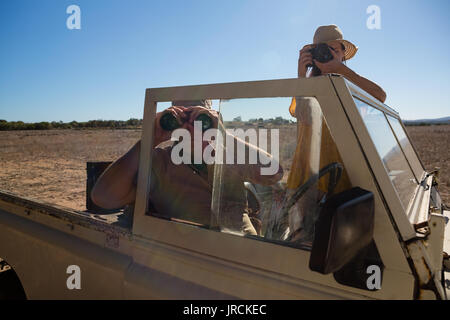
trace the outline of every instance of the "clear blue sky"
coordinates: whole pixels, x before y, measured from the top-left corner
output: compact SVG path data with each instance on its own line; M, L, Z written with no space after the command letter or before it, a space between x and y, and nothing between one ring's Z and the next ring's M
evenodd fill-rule
M346 37L360 47L355 58L349 61L348 66L381 85L387 93L387 104L398 110L403 119L432 118L450 116L450 1L398 0L393 1L365 0L288 1L200 0L166 1L120 0L0 0L0 119L26 121L84 121L92 119L117 119L142 118L145 88L156 87L296 77L298 50L305 44L311 42L316 27L323 24L338 24ZM71 3L81 7L81 30L70 30L66 28L67 8ZM368 30L366 8L373 3L381 8L381 30ZM263 109L261 118L272 114L269 110Z

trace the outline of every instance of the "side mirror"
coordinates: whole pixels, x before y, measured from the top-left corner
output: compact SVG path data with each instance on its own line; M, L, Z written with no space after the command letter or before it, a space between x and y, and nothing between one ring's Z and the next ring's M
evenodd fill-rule
M353 259L360 251L371 243L373 237L374 221L374 197L372 192L356 187L332 196L327 200L321 210L317 221L315 225L315 232L310 259L309 266L311 270L325 274L332 273L339 270Z

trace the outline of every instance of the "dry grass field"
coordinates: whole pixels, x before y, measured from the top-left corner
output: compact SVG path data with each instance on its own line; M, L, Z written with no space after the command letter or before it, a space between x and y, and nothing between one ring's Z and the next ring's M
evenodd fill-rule
M56 204L78 210L85 210L86 192L86 161L112 161L127 151L140 138L141 130L45 130L43 131L0 131L0 190L6 190L22 196ZM446 203L450 205L450 174L448 165L450 158L450 126L426 126L422 127L408 127L409 134L427 169L431 171L435 167L440 167L440 191ZM280 151L281 157L288 160L295 149L295 145L290 145Z
M413 143L426 170L431 171L437 167L440 168L438 182L439 180L439 190L445 204L450 206L450 125L437 125L433 126L407 126L408 133Z
M86 161L112 161L124 153L139 139L141 134L141 130L43 130L41 131L6 131L0 132L0 190L6 190L25 197L56 204L77 210L85 210L86 198Z

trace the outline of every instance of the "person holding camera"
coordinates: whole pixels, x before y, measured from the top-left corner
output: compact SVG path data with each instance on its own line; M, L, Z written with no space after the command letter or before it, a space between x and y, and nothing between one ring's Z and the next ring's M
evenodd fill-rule
M342 31L335 25L319 26L314 34L313 43L304 46L300 51L298 63L298 78L304 78L330 74L337 74L341 75L383 103L386 99L386 94L382 88L373 82L359 75L344 63L355 55L358 49L353 43L344 39ZM313 171L310 165L309 157L319 159L319 168L323 168L328 165L335 162L342 164L342 160L332 136L324 119L311 123L312 116L317 110L314 98L306 97L293 98L289 110L292 116L298 118L298 141L287 183L287 189L295 190L309 179ZM311 230L315 229L309 224L315 219L308 219L307 215L311 212L311 203L304 198L306 209L302 207L295 211L291 212L290 219L291 238L295 241L301 241L305 239L312 239ZM311 201L315 203L329 192L339 193L352 187L345 168L333 191L329 191L329 175L323 176L318 183L318 193L311 193ZM321 127L320 149L316 149L311 147L313 127ZM311 154L312 150L318 150L319 154Z
M312 76L328 74L337 74L341 75L359 87L364 90L383 103L386 101L386 94L382 88L372 81L359 75L347 66L345 62L354 57L358 49L351 41L344 40L342 31L335 25L327 25L318 27L314 35L313 44L305 45L300 51L298 63L298 77L302 78ZM326 52L327 46L329 50Z

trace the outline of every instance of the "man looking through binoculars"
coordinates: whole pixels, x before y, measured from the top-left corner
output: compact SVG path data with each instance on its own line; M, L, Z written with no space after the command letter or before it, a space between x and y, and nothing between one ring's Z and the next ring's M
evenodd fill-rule
M195 141L194 121L200 121L203 130L218 127L219 113L211 109L211 101L206 100L198 101L174 101L171 107L156 114L152 160L150 194L150 208L161 216L189 221L204 225L210 225L211 219L211 209L214 166L203 163L187 163L175 164L171 156L172 150L178 142L170 140L174 129L184 129L189 133L193 144L202 143L202 153L209 143L201 137L201 141ZM265 185L272 184L280 180L283 175L283 169L277 164L277 171L270 175L261 175L261 164L239 164L235 162L231 165L226 164L227 172L225 185L227 197L223 202L233 216L227 218L228 228L233 228L246 234L257 235L260 223L247 209L245 196L244 181ZM135 202L140 148L139 140L127 153L111 164L99 178L91 193L92 200L99 206L105 208L117 208ZM268 153L233 136L236 144L244 145L247 150L256 149L260 157L272 158ZM182 150L193 154L192 150Z

